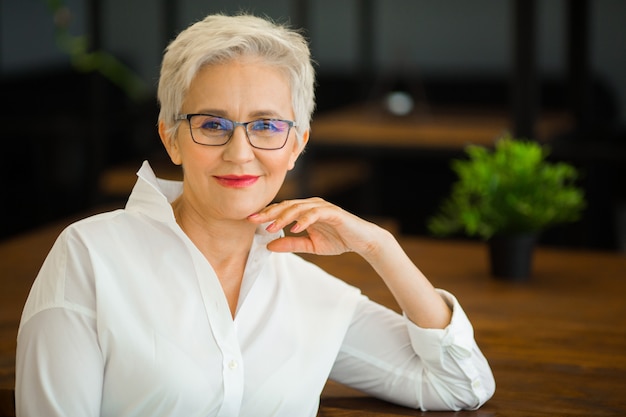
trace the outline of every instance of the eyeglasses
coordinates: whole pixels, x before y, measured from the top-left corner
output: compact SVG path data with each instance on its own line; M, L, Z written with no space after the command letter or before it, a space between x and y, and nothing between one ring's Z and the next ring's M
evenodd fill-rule
M252 147L259 149L270 150L275 150L283 148L287 141L291 128L296 126L295 122L287 120L273 119L260 119L247 122L237 122L225 118L207 114L180 114L174 120L188 120L192 139L196 143L208 146L221 146L226 144L231 138L237 126L243 126L245 130L248 141Z

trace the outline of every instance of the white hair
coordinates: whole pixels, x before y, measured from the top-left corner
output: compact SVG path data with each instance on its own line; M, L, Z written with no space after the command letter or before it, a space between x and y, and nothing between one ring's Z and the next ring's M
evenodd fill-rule
M315 107L314 87L315 73L307 41L300 32L267 19L247 14L229 15L213 14L193 24L179 34L166 48L162 63L157 94L160 106L159 121L164 122L171 134L179 126L175 119L180 112L191 83L198 72L203 66L231 61L242 57L259 58L263 62L284 72L287 77L292 97L292 104L295 117L297 138L300 143L303 133L310 128L310 119Z

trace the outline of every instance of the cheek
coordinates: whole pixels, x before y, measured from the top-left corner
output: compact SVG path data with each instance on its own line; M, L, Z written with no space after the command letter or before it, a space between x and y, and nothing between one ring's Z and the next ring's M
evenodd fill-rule
M267 176L268 184L272 184L272 186L280 187L285 179L287 172L293 168L292 159L289 154L285 154L281 155L275 155L271 157L265 156L267 157L259 160Z
M289 155L282 155L279 157L270 159L266 161L266 165L267 169L273 173L280 175L284 174L292 168L292 164L291 159Z

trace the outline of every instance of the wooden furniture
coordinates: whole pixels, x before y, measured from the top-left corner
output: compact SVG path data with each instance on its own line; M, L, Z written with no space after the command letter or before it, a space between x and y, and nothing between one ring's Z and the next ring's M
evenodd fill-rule
M397 218L406 233L420 234L426 219L435 210L443 191L451 187L450 159L463 157L465 147L470 144L489 146L513 128L509 113L505 109L417 107L406 116L393 116L378 102L366 102L315 115L311 124L311 133L306 152L300 157L295 172L300 195L310 196L315 194L313 167L330 159L365 163L369 175L363 175L352 191L356 191L350 201L337 201L333 195L331 200L360 215L372 215ZM539 132L538 140L547 141L569 128L572 120L564 113L546 113L538 120L535 131ZM407 188L420 193L420 201L417 205ZM415 206L408 215L404 207ZM341 177L343 170L337 170L336 176Z
M440 240L400 237L401 242L410 256L438 287L446 288L457 296L474 325L476 338L492 367L497 385L496 395L479 410L454 413L432 413L433 416L514 417L543 417L549 415L564 417L626 415L626 257L618 253L566 250L541 247L536 252L532 279L526 284L498 281L488 275L486 247L480 242ZM0 264L2 268L0 299L0 416L13 416L14 357L16 332L23 304L35 274L65 221L0 243ZM383 402L334 383L329 383L322 395L319 417L424 415L419 412ZM334 274L359 287L373 299L396 310L398 306L368 264L353 253L332 257L305 256Z
M313 116L309 147L314 150L321 148L351 147L361 149L373 149L378 152L387 150L398 152L436 150L461 151L468 144L490 146L505 133L512 131L510 116L506 111L464 108L433 108L417 109L406 116L395 116L385 111L383 107L377 103L365 103ZM539 118L535 128L537 132L536 139L545 141L571 127L571 118L563 113L548 113Z

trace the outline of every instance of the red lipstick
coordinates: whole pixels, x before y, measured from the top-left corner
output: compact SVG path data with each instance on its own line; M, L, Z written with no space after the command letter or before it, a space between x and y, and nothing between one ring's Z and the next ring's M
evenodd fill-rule
M220 185L231 188L245 188L253 185L258 180L259 176L249 175L226 175L222 176L216 176L214 177Z

